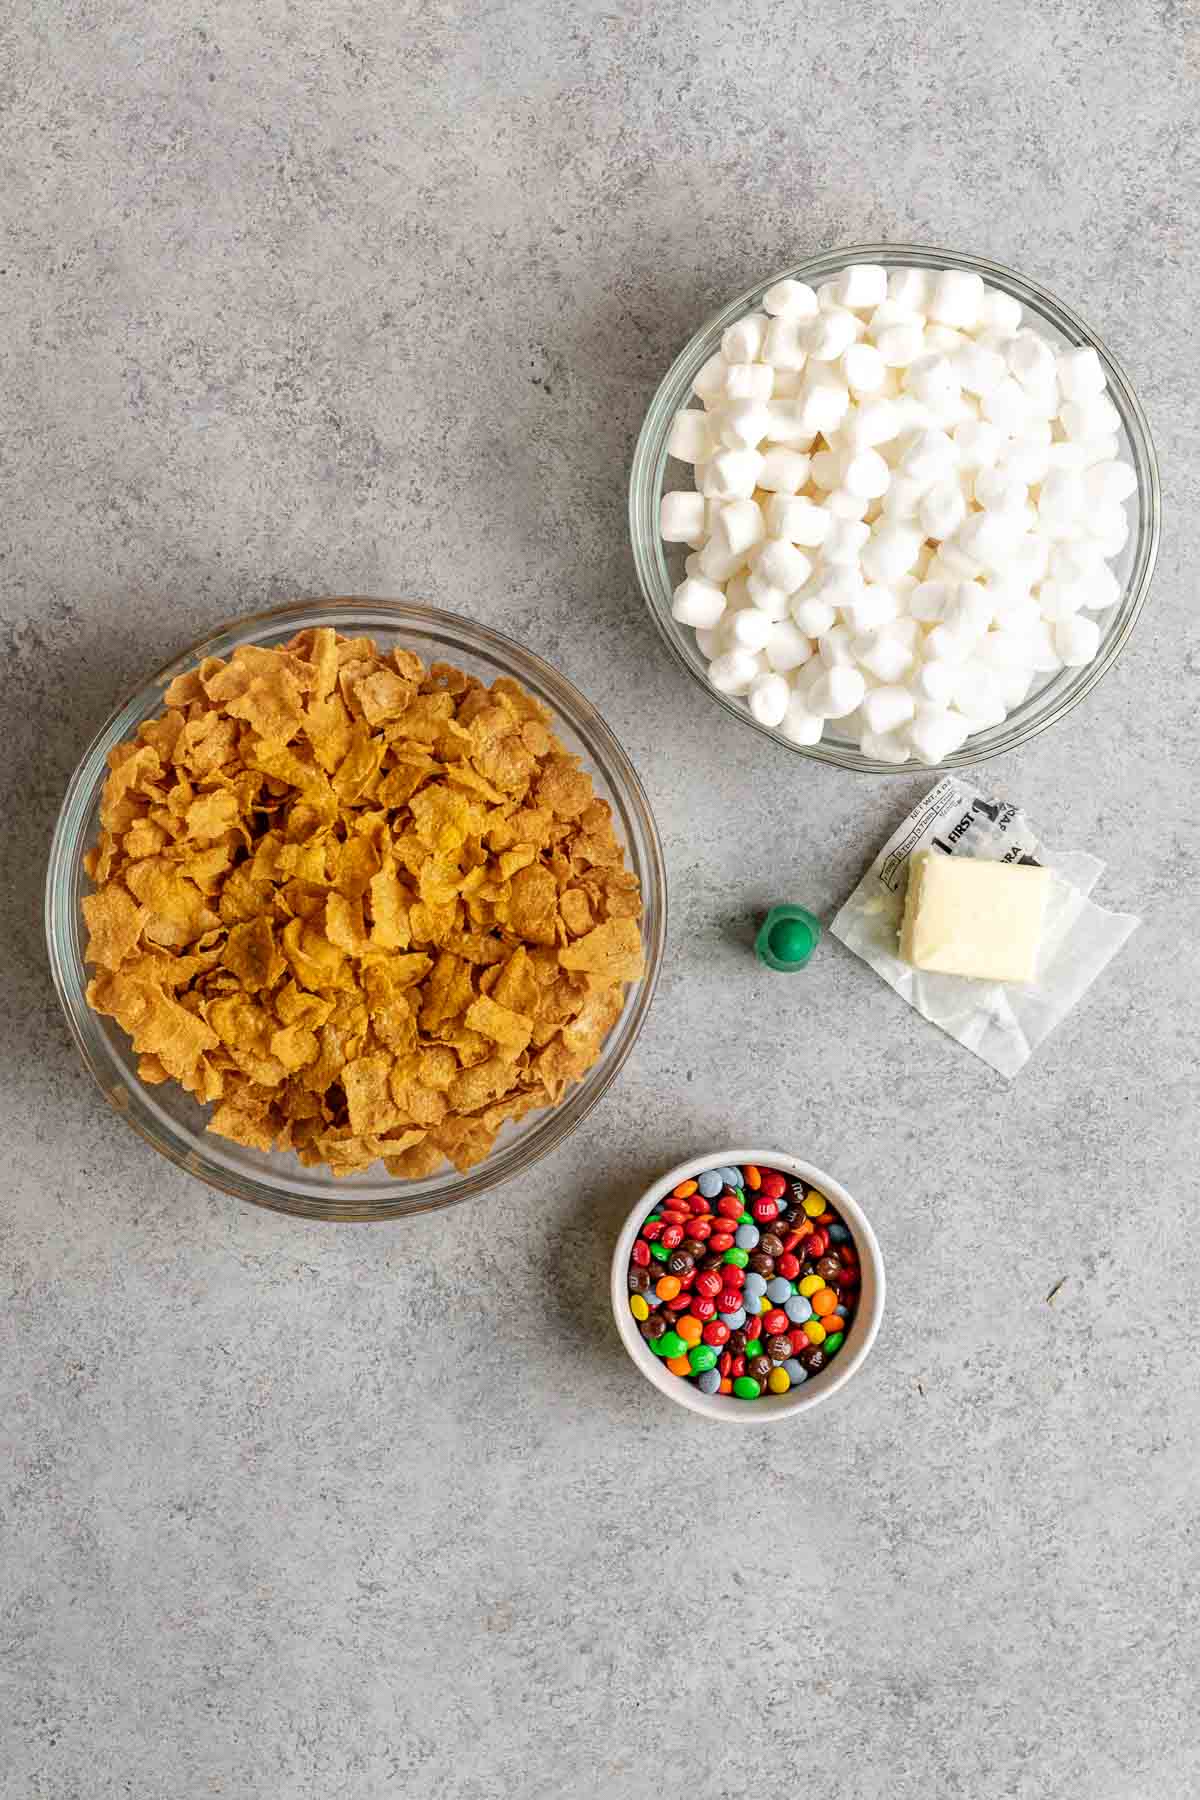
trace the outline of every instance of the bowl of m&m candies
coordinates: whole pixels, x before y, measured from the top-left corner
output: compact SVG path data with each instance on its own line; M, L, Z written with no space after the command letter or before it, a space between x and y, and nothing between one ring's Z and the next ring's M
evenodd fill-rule
M771 1422L812 1407L841 1388L867 1358L882 1319L885 1285L882 1256L873 1229L858 1203L836 1180L806 1161L779 1151L731 1149L687 1160L655 1182L634 1207L618 1239L612 1263L612 1304L621 1341L644 1377L671 1399L709 1417L730 1422Z

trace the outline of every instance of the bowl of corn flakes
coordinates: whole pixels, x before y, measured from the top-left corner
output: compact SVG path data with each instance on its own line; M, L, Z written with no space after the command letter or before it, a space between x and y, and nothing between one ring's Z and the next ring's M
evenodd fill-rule
M665 942L665 872L657 830L636 771L594 706L540 658L485 626L437 609L402 601L343 598L295 603L234 622L172 661L111 716L71 779L52 843L46 890L47 941L56 988L78 1050L110 1103L160 1153L220 1189L281 1212L346 1221L389 1218L453 1203L514 1177L563 1140L604 1094L631 1050L651 1003Z

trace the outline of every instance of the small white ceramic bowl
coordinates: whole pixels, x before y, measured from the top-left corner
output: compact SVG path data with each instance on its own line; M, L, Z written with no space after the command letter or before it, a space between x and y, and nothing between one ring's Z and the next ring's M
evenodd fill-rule
M884 1309L885 1279L882 1255L874 1232L862 1208L836 1180L810 1163L777 1150L737 1147L721 1148L689 1157L647 1188L630 1213L615 1245L611 1270L611 1298L616 1325L623 1344L640 1373L667 1398L707 1418L730 1424L772 1423L801 1414L824 1401L845 1385L865 1361L878 1332ZM632 1247L645 1216L678 1184L710 1168L749 1163L796 1176L828 1197L851 1232L860 1261L862 1281L858 1308L842 1349L823 1371L783 1395L767 1394L750 1403L725 1395L703 1395L693 1383L669 1373L650 1349L629 1309L628 1266Z

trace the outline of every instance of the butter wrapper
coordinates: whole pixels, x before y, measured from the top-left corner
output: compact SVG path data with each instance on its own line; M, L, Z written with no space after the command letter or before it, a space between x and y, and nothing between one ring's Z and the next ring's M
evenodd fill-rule
M1105 866L1099 859L1079 851L1059 852L1045 845L1022 809L988 796L964 780L947 776L930 791L890 837L832 923L831 932L873 968L911 1006L1007 1078L1015 1076L1043 1040L1080 999L1141 921L1136 916L1109 912L1088 898ZM1046 867L1052 875L1034 984L1016 986L915 969L899 957L899 932L904 908L910 855L925 849Z

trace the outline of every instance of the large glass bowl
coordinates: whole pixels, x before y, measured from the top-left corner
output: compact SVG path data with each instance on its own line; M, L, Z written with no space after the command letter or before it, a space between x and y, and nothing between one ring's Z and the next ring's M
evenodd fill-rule
M1145 415L1121 366L1089 327L1045 288L992 261L924 246L871 244L833 250L762 279L702 326L675 360L653 398L636 445L631 474L629 513L632 547L639 581L654 623L678 663L726 710L779 745L805 756L866 773L911 774L919 763L889 764L865 756L851 740L838 738L832 721L818 745L799 746L754 720L744 700L718 693L707 680L706 663L691 630L671 618L672 591L681 579L686 546L665 545L659 532L659 509L668 474L667 442L674 414L693 401L692 382L703 364L720 346L722 334L736 320L759 307L766 289L787 276L814 285L831 279L852 263L975 271L990 285L1019 299L1033 325L1056 346L1090 346L1097 351L1107 374L1109 397L1120 415L1119 453L1137 472L1137 492L1126 504L1131 511L1129 537L1119 557L1110 564L1122 584L1121 598L1107 614L1094 615L1103 632L1099 652L1087 667L1064 669L1035 691L1000 724L976 733L940 767L965 767L1010 750L1058 722L1089 693L1111 667L1130 636L1148 593L1160 535L1160 487L1156 459ZM690 466L671 462L670 487L690 487Z
M443 610L392 600L337 598L291 604L232 622L152 676L106 723L87 751L69 785L51 846L46 895L46 930L52 973L66 1018L84 1061L110 1103L146 1141L180 1167L225 1191L257 1204L302 1216L344 1221L396 1218L461 1201L523 1173L540 1156L559 1145L600 1099L628 1057L649 1010L663 954L666 920L665 870L657 830L638 776L612 732L586 697L544 661L493 630ZM239 644L278 645L305 628L331 626L347 636L368 634L387 649L401 644L427 662L448 661L489 684L501 675L513 678L552 710L557 736L591 774L597 795L612 804L614 829L625 844L626 862L641 882L646 973L627 993L625 1007L592 1069L560 1104L505 1127L487 1160L463 1175L449 1167L427 1178L405 1181L389 1176L380 1164L361 1174L336 1179L327 1169L305 1168L291 1153L262 1154L205 1131L208 1111L173 1081L150 1087L138 1081L131 1043L115 1020L95 1014L86 1004L85 929L80 902L90 887L81 858L96 838L107 753L163 709L163 688L208 656L228 657Z

